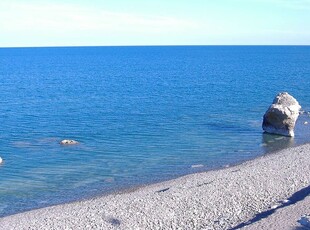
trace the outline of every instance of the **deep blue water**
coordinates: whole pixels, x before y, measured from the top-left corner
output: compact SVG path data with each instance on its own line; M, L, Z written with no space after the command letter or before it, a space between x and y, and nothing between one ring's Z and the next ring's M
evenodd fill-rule
M0 167L0 216L8 215L26 210L98 195L115 190L172 178L186 174L220 167L253 158L268 152L293 145L310 142L310 125L306 126L303 122L310 119L309 115L302 115L298 121L295 139L263 134L261 128L262 116L278 92L287 91L295 97L306 111L310 111L310 46L189 46L185 47L85 47L63 48L0 48L0 155L5 161ZM60 146L59 141L63 139L74 139L82 143L76 146ZM191 165L204 165L197 169Z

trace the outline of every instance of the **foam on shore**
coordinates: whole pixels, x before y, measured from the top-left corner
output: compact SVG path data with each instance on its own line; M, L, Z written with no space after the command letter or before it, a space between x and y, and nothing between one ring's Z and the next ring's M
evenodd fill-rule
M255 218L261 213L268 215L268 210L281 209L283 203L289 203L298 192L309 187L310 183L310 143L271 154L228 168L189 175L172 180L142 187L128 193L117 193L89 200L55 206L31 211L6 217L0 219L0 229L176 229L226 229L245 226L245 222L259 222Z

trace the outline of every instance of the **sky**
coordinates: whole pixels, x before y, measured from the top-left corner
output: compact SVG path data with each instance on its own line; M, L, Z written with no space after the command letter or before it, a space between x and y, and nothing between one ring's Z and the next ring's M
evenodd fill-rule
M112 46L135 45L310 45L310 0L0 0L0 47L30 47L53 46Z

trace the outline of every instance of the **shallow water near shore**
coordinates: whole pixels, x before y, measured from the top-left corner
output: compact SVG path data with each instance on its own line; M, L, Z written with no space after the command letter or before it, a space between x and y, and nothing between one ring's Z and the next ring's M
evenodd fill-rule
M31 209L89 197L123 188L164 180L190 173L212 169L250 159L263 154L310 141L310 124L305 125L306 120L310 123L309 113L301 115L296 126L296 137L292 138L263 134L261 128L262 116L278 92L287 91L297 99L305 111L310 111L310 94L309 67L310 48L301 46L258 46L231 46L201 47L86 47L64 48L18 48L0 49L1 78L0 91L1 114L0 137L0 155L5 161L0 167L0 217ZM58 145L62 139L74 139L80 141L80 145L68 146Z

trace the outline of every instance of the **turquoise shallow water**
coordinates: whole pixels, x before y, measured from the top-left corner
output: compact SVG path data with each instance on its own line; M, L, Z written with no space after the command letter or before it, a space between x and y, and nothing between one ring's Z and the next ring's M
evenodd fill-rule
M190 173L216 168L246 160L279 149L308 142L310 138L310 126L302 124L310 119L308 114L300 116L296 128L296 137L293 139L263 134L261 128L262 116L278 92L287 91L295 97L306 111L310 111L310 46L188 46L186 47L89 47L59 48L16 48L0 49L0 120L0 155L5 161L0 167L0 216L40 207L94 196L124 188L167 179ZM68 138L77 140L81 143L76 146L60 146L58 141Z

